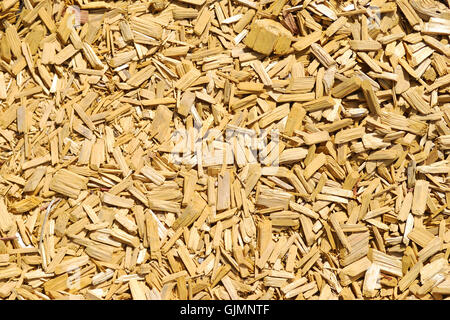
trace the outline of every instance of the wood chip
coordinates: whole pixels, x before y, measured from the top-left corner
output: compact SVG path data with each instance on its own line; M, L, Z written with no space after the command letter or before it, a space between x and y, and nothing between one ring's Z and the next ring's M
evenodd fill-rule
M0 3L0 263L0 298L8 300L77 298L101 300L194 299L216 300L299 299L443 300L450 296L448 268L449 241L449 204L450 98L448 2L442 1L335 1L165 0L124 2L79 0L76 6L63 1L31 1L5 0Z

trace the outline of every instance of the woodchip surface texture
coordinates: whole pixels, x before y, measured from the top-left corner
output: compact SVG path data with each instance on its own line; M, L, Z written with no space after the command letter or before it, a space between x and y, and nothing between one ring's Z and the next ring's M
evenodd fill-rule
M0 299L76 299L119 300L123 299L300 300L328 299L441 300L450 297L449 255L450 251L450 59L450 1L418 0L327 0L184 0L92 1L2 0L0 4Z

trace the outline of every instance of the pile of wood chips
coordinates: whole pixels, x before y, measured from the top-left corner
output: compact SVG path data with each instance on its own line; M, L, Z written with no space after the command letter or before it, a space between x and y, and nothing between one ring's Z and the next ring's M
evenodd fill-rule
M450 295L450 158L450 1L418 0L274 0L182 0L96 1L2 0L0 4L0 293L1 299L448 299Z

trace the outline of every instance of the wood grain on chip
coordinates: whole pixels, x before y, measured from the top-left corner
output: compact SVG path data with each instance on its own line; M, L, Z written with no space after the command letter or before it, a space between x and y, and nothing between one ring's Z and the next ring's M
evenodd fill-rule
M0 2L0 299L15 300L93 299L97 300L154 299L224 300L316 300L321 299L442 300L450 297L450 44L450 2L430 0L356 0L352 1L322 0L174 0L94 1L4 0Z

